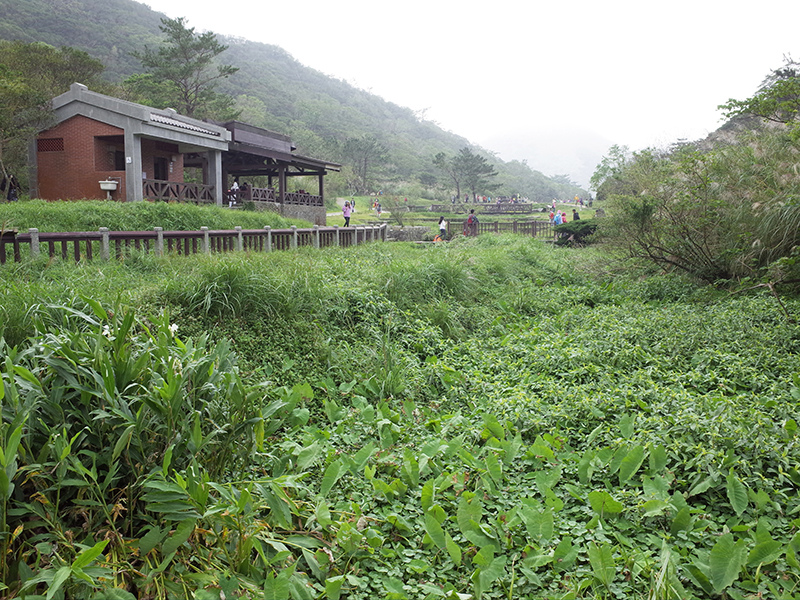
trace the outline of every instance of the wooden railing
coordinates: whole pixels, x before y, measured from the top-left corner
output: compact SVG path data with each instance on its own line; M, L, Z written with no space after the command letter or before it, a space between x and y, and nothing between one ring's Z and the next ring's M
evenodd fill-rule
M322 206L324 205L322 196L298 192L287 192L284 197L284 204L315 206Z
M93 260L98 257L104 260L123 257L134 252L187 255L203 252L252 251L264 252L293 249L302 246L311 246L315 248L337 246L346 247L369 242L386 240L386 224L375 226L341 228L337 226L300 229L294 226L289 229L272 229L244 230L238 227L234 230L210 230L204 227L199 231L164 231L158 227L151 231L113 231L103 228L96 232L67 232L45 233L31 228L28 233L19 234L15 231L0 232L0 264L5 264L9 258L15 262L45 254L52 258L72 259L76 262Z
M143 197L150 200L177 201L201 203L215 203L214 191L214 187L210 185L179 182L172 182L160 180L143 179Z
M553 224L548 221L528 221L496 222L492 223L486 222L480 222L469 226L465 220L461 225L461 229L451 233L460 234L465 233L473 236L485 233L509 233L525 235L533 237L553 235ZM450 228L452 227L448 226L448 235L451 234Z

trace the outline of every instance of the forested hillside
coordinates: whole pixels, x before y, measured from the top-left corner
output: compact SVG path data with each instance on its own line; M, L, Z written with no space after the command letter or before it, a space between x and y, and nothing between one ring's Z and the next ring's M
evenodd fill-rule
M387 160L376 175L379 185L390 192L446 198L452 193L443 174L432 165L433 156L441 151L450 156L470 145L468 140L417 117L412 110L402 107L303 65L278 46L218 36L229 48L220 58L224 63L238 67L239 71L220 86L220 91L235 97L241 120L291 136L299 153L342 161L342 147L348 139L373 137L388 150ZM133 0L0 0L0 39L42 42L55 46L70 46L87 52L106 66L105 80L117 84L130 75L142 72L141 63L131 54L147 46L156 47L163 38L159 28L162 15ZM472 147L474 151L484 154L498 171L496 194L520 194L542 202L557 197L569 197L582 192L574 185L547 177L521 162L505 163L486 150Z

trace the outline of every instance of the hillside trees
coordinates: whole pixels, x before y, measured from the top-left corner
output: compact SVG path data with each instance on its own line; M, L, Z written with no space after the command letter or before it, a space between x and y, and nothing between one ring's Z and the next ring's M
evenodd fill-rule
M787 56L783 67L773 70L765 79L758 91L750 98L743 100L732 99L720 107L729 119L744 115L753 115L769 121L786 124L796 122L800 116L800 64Z
M25 188L27 176L26 164L28 143L41 130L51 125L53 118L50 100L55 96L67 91L74 81L93 85L104 68L102 64L82 51L67 47L58 49L43 43L27 43L16 41L0 41L0 172L4 178L13 173Z
M351 192L358 195L370 192L371 180L375 173L376 168L386 163L389 157L389 150L375 136L365 135L358 137L349 137L341 145L342 160L352 170L352 176L348 181Z
M800 237L800 181L794 168L798 152L796 145L785 132L742 133L738 144L718 147L707 153L688 145L668 152L644 151L633 154L622 163L616 164L610 177L601 183L597 193L606 189L610 216L601 223L600 232L611 246L621 250L628 256L648 260L665 269L676 268L709 282L767 275L777 261L796 255Z
M134 53L148 73L129 77L124 84L136 97L139 102L160 107L170 106L183 115L198 118L212 118L223 120L234 118L237 114L233 98L215 91L216 84L237 72L238 67L216 64L214 59L228 48L219 42L213 32L195 33L194 28L186 27L185 18L172 19L164 18L160 29L166 36L165 43L156 50L146 46L143 52Z

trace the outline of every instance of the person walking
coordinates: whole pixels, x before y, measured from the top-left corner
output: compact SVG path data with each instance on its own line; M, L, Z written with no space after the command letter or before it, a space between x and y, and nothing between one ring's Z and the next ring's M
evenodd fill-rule
M343 215L345 223L344 227L349 227L351 214L352 212L352 208L349 201L345 201L343 208Z
M445 222L444 216L440 216L439 222L438 223L441 239L444 240L446 239L447 226L448 224L446 220Z

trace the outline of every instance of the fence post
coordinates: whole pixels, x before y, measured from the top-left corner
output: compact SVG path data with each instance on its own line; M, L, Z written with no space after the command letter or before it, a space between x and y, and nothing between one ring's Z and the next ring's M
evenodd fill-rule
M40 252L39 229L35 228L29 228L29 232L31 237L30 248L32 258L37 258L39 256Z
M353 246L358 245L359 241L359 231L360 227L354 227L353 230Z
M271 227L269 226L265 226L264 229L266 233L266 238L265 251L267 252L271 252L272 250L272 236Z
M237 251L243 251L243 238L242 227L240 226L235 226L235 230L237 233Z
M155 254L158 256L162 256L164 252L164 247L163 228L159 227L154 227L154 230L156 233Z
M99 230L101 234L101 256L102 260L106 261L110 260L110 244L109 229L106 227L100 227Z
M207 226L201 226L201 230L203 233L202 248L202 252L206 254L210 254L210 237L209 230Z
M340 245L340 236L339 227L338 225L334 225L335 237L334 246L339 247Z
M319 226L315 224L313 227L314 240L313 242L315 250L320 248L320 235Z
M291 227L292 235L291 244L291 248L292 250L296 250L298 246L298 235L297 226L293 225Z

